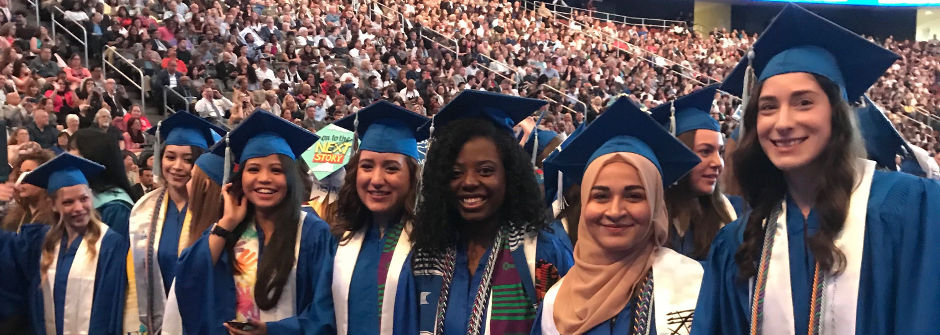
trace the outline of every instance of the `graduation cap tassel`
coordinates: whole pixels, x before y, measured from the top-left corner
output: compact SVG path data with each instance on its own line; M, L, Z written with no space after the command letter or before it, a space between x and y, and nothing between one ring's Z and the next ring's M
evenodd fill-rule
M753 63L755 56L754 50L749 50L746 55L748 63L745 72L744 81L744 85L742 93L742 106L747 106L750 99L751 91L753 87L757 80L754 68L753 67ZM743 136L744 132L744 123L742 117L742 122L739 123L740 129L741 127L740 136Z
M224 163L223 176L223 185L229 183L231 178L232 168L232 153L230 145L230 138L228 134L226 134L225 139Z
M557 184L556 195L556 199L559 200L559 211L562 211L567 205L566 201L564 197L563 182L563 172L558 170Z
M154 154L153 171L154 182L159 183L162 178L162 147L163 146L162 142L160 129L163 121L159 121L157 126L156 133L156 137L154 143Z
M429 153L432 143L433 135L435 130L435 126L434 122L435 118L436 117L432 116L430 125L429 130L429 135L427 141L427 146L426 153ZM425 161L427 158L425 154L425 156Z
M534 136L534 142L532 150L532 155L531 162L533 167L537 167L537 163L538 145L539 145L538 140L539 140L538 135L538 128L537 130L538 125L534 127L530 136Z
M360 114L356 113L355 114L353 125L353 141L352 146L353 154L357 153L358 151L359 146L358 135L359 115Z
M670 124L669 127L669 131L673 136L677 136L676 131L677 131L676 124L676 119L675 112L676 112L674 104L674 99L670 104L670 115L669 120Z

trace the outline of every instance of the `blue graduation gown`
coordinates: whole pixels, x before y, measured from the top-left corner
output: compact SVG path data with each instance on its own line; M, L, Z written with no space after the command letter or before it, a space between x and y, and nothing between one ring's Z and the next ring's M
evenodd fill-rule
M176 205L171 198L168 202L168 206L157 252L157 260L159 265L165 291L168 292L175 276L175 271L178 260L178 254L179 238L182 231L183 221L186 215L188 204L184 206L182 210L178 210Z
M940 185L931 181L900 173L875 171L867 207L865 233L857 307L856 334L920 334L935 333L934 320L940 319L940 263L936 258L940 251ZM750 319L749 280L739 278L734 256L743 238L745 217L723 228L713 242L694 318L692 334L744 334L748 332ZM788 215L787 222L789 245L791 289L794 302L794 318L796 334L806 333L814 258L805 245L803 215ZM818 227L818 219L814 211L806 219L807 234L813 234ZM801 213L790 205L787 213Z
M20 233L0 232L0 269L4 274L0 280L0 308L0 319L10 316L12 312L28 311L30 324L35 333L41 335L45 334L44 306L40 272L41 246L50 225L29 224L23 226ZM123 325L124 300L126 284L126 254L129 244L123 236L109 230L104 234L98 258L95 285L89 327L89 334L121 334ZM60 247L53 295L56 325L60 333L62 329L66 286L68 273L81 240L77 239L67 247Z
M217 263L213 265L208 243L208 230L195 244L184 250L179 259L176 272L186 274L176 277L176 293L184 331L188 334L228 334L222 323L235 319L236 296L231 257L226 251L222 253ZM300 237L300 249L296 266L296 309L300 313L295 317L266 323L269 334L320 334L335 333L335 320L331 292L331 287L335 239L330 233L328 225L317 216L307 213Z
M492 247L485 252L474 274L470 275L465 245L458 245L454 275L451 284L447 307L445 313L444 332L448 334L462 334L466 331L474 300L484 272L485 261L492 251ZM572 250L569 246L570 242L562 231L554 230L550 232L546 230L539 233L535 259L547 261L556 267L560 276L564 276L573 264ZM419 308L419 323L422 331L431 331L423 328L433 327L442 280L440 276L416 276L415 281L416 290L421 296ZM521 245L513 254L516 267L520 272L525 271L527 275L521 276L525 293L531 300L535 288L529 279L528 266L519 266L526 263Z
M618 315L614 318L598 325L590 329L585 335L601 335L624 334L632 334L633 322L635 316L633 309L636 303L635 298L630 301ZM542 335L541 325L542 311L540 307L530 335ZM649 334L656 334L656 330L655 319L651 319L649 326ZM654 309L649 312L654 313Z
M108 225L111 230L127 239L128 238L129 220L132 207L133 205L121 200L113 200L102 205L96 208L101 216L101 221Z
M348 334L373 334L378 332L380 319L378 301L379 296L378 285L378 266L383 247L381 233L375 224L365 234L352 276L347 302L348 306ZM398 301L403 295L414 294L413 287L409 290L409 280L405 278L411 276L410 266L403 266L399 276L396 294L396 306L383 306L383 308L396 308ZM408 310L395 309L395 333L400 328L397 324L400 316L405 319ZM407 258L405 264L409 262Z

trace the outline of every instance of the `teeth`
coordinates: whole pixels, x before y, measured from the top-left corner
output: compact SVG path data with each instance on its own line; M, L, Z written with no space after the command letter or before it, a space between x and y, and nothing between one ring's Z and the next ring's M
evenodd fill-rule
M777 140L773 142L779 147L787 147L795 145L801 143L804 139L800 138L802 139L797 139Z
M461 199L461 201L463 204L470 205L474 205L479 203L483 201L483 198L481 197L474 197L472 198L465 198Z
M272 189L258 189L254 192L258 193L265 194L273 194L276 192Z

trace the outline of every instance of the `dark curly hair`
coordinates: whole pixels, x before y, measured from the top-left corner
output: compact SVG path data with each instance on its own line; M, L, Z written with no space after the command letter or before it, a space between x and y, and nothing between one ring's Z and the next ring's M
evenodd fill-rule
M538 231L547 227L547 217L541 189L536 181L534 171L529 157L509 132L497 127L490 121L476 118L454 121L437 131L428 151L423 173L421 198L411 236L415 250L439 250L455 244L458 240L458 231L455 227L455 223L464 221L457 209L456 196L449 186L453 176L454 164L465 143L473 139L482 137L493 141L499 152L505 171L506 190L505 201L497 214L503 218L501 225L511 224L520 225L527 231Z
M822 270L840 273L845 267L845 256L833 241L842 230L848 213L849 201L856 182L855 160L859 157L866 157L859 133L854 123L854 113L842 97L839 86L823 76L813 75L815 79L827 96L831 107L831 135L826 146L815 159L821 173L816 176L816 202L814 208L819 214L820 227L817 233L806 237L807 245L814 255ZM753 210L747 218L742 242L735 255L740 279L746 279L756 274L765 232L763 223L786 197L788 186L782 171L770 161L759 142L756 126L758 111L758 102L763 83L759 83L753 90L752 98L746 106L743 123L748 131L744 133L733 156L735 175L745 200Z

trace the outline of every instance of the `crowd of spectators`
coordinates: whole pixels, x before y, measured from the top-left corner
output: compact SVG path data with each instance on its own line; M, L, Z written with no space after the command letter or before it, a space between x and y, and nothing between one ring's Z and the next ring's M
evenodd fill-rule
M389 100L423 115L433 115L463 89L481 89L550 100L544 126L569 135L579 124L601 112L610 100L624 94L647 109L725 77L757 36L719 29L703 35L680 26L666 27L633 26L596 20L584 13L559 18L544 8L527 8L520 3L495 0L327 0L229 0L225 1L41 0L43 16L54 15L51 6L62 7L67 24L79 24L88 32L90 61L83 62L79 45L61 33L55 38L20 11L13 11L0 25L0 66L4 89L2 112L9 126L10 144L32 141L52 150L67 150L68 137L78 129L94 127L114 138L128 154L128 162L138 162L153 140L145 131L153 125L126 90L138 90L120 76L104 76L101 57L123 68L119 54L144 71L143 90L149 111L160 113L187 111L231 128L258 109L274 113L314 131L379 99ZM908 140L934 154L940 153L939 132L911 118L921 111L940 115L937 108L939 43L885 40L882 44L903 56L868 93L890 112L889 116ZM729 134L735 122L732 116L738 102L729 95L718 96L712 112Z

